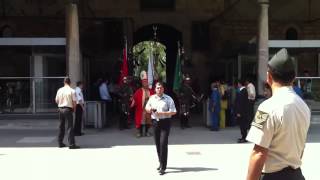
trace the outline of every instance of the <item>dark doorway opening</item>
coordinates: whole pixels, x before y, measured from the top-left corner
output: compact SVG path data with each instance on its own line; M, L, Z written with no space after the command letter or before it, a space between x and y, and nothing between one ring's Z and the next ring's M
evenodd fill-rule
M135 32L134 34L133 41L133 45L135 45L139 43L139 42L146 41L154 40L154 32L153 27L157 26L157 39L155 40L166 46L166 71L167 79L166 89L169 94L172 92L173 83L176 60L178 47L178 42L183 45L182 38L182 33L174 28L168 25L162 24L151 24L142 27Z

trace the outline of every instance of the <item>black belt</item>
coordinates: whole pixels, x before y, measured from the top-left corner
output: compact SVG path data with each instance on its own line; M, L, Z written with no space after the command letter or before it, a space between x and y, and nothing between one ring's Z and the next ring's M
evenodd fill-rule
M162 118L160 119L153 119L151 120L157 121L169 119L172 119L170 118Z
M70 107L58 107L61 109L73 109Z
M285 168L284 168L279 171L274 172L270 173L261 173L265 175L269 174L273 174L282 172L291 171L300 171L300 168L295 169L289 166Z

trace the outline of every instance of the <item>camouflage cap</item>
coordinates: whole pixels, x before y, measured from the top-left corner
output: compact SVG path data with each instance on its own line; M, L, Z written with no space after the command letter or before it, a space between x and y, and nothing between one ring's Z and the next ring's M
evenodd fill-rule
M290 72L295 70L294 63L292 59L285 48L283 48L274 55L268 63L269 66L279 72L283 73Z

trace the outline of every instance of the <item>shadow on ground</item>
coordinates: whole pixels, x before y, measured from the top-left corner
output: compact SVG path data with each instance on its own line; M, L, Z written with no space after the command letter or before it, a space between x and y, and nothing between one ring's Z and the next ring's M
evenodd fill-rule
M166 173L178 173L191 172L195 172L210 171L215 171L219 170L216 168L211 168L197 167L167 167Z

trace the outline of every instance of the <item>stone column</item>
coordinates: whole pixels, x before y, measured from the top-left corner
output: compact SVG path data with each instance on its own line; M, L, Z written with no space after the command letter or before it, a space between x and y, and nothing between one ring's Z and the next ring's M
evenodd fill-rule
M269 41L268 12L269 4L269 0L258 0L259 5L260 3L261 10L259 18L259 25L258 30L259 28L258 37L259 35L258 44L258 79L257 83L258 89L258 94L261 95L263 94L263 84L266 80L267 65L269 57L269 47L268 43Z
M66 38L67 44L66 48L67 60L67 74L70 78L73 86L74 85L75 85L77 81L81 80L81 69L82 71L81 64L81 57L79 41L79 28L78 15L77 4L73 3L69 3L67 6L66 11Z

